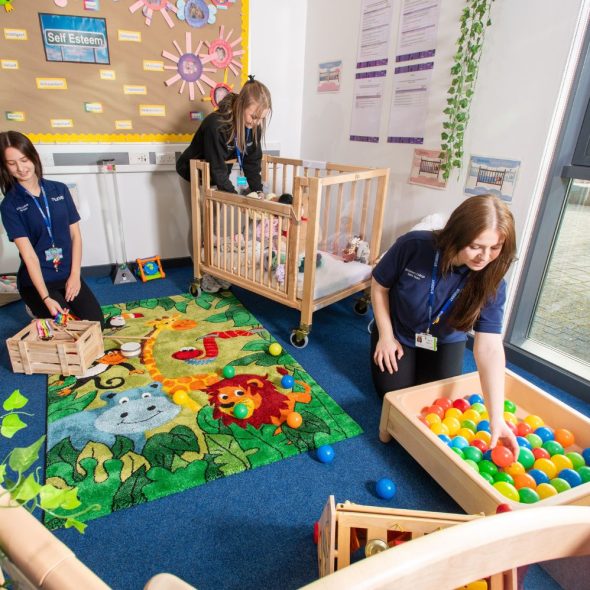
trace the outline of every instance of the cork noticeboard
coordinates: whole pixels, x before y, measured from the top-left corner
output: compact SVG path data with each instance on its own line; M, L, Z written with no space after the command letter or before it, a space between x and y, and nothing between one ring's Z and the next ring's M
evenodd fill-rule
M158 141L181 142L190 140L199 123L228 91L239 91L247 76L248 0L12 0L0 8L0 85L3 89L0 105L1 129L13 129L26 133L34 142L109 142Z

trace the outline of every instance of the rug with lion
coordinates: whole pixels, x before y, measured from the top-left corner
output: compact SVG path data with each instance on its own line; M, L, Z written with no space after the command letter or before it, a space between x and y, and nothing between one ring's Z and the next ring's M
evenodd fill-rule
M286 351L274 346L275 339L229 291L216 294L203 293L196 299L189 294L135 301L103 308L109 327L105 331L105 354L81 377L51 376L48 381L47 481L64 490L76 486L83 506L96 506L79 520L88 520L203 484L215 479L268 464L361 433L361 429ZM62 519L49 518L46 523L50 529L64 525ZM123 352L134 347L139 347L139 356L125 356Z

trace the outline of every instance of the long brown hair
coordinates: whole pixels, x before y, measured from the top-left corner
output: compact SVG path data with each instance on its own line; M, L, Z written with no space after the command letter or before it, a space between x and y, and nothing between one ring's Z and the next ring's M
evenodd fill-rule
M218 111L221 116L223 127L228 139L236 138L238 148L242 152L246 152L246 137L244 119L244 113L251 105L256 105L258 117L264 112L268 111L267 115L256 125L252 129L252 137L258 145L264 138L268 121L272 113L272 102L270 92L264 84L251 77L243 86L239 94L230 93L220 102Z
M8 169L5 152L7 148L12 147L18 150L31 161L33 162L37 179L40 181L43 175L42 166L39 154L34 146L27 136L17 131L8 131L4 132L0 132L0 189L5 195L17 182Z
M516 241L514 219L509 207L499 197L489 194L470 197L462 202L452 213L444 228L435 232L436 246L441 252L441 271L444 275L452 270L453 262L461 250L476 240L481 233L487 230L497 231L503 243L500 254L480 271L472 271L461 293L453 305L446 323L456 330L467 331L472 328L479 315L481 309L490 298L494 297L502 279L516 258Z

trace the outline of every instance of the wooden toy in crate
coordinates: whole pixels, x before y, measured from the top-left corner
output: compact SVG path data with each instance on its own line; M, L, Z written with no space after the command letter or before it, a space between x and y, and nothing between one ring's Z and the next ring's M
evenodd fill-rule
M13 371L17 373L36 374L54 374L82 376L96 359L104 355L104 345L99 322L85 321L69 321L66 326L58 326L51 320L43 320L51 326L51 339L42 339L38 330L39 320L33 320L29 325L12 337L7 339L7 346L12 365Z
M483 517L483 515L466 515L387 508L360 505L349 502L335 504L334 497L330 495L318 523L318 562L319 576L324 577L351 564L351 556L360 549L364 547L364 554L368 557L389 548L442 529ZM516 589L516 569L490 576L488 588L492 590L509 590Z
M508 504L512 510L534 506L545 506L563 504L590 505L590 482L584 483L533 504L529 504L508 499L441 441L419 418L422 408L432 405L436 399L445 397L454 400L482 391L478 372L464 375L388 393L384 397L379 433L382 442L388 442L393 436L447 492L467 513L479 513L494 514L499 504ZM506 369L505 374L505 397L516 405L516 418L520 421L532 415L542 418L553 428L568 429L574 436L576 443L567 449L578 452L590 446L590 419L551 396L519 376Z

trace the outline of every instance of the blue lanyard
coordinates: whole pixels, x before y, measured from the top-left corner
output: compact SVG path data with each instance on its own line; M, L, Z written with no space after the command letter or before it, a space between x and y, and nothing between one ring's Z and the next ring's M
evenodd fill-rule
M237 137L236 135L235 142L235 148L238 161L239 165L240 171L243 175L243 156L240 150L239 149L237 142ZM247 128L246 131L246 139L247 143L250 139L251 135L251 129Z
M463 277L459 285L445 303L433 321L432 320L432 315L434 304L434 293L437 282L437 277L440 255L440 251L437 249L435 256L430 285L428 309L428 327L425 333L429 333L431 327L439 322L442 316L450 307L462 290L466 277Z
M39 211L43 219L52 243L52 247L56 247L55 246L52 229L51 215L46 194L42 185L40 183L41 194L44 200L45 212L44 212L39 203L37 198L32 195L29 191L25 190L33 200Z

